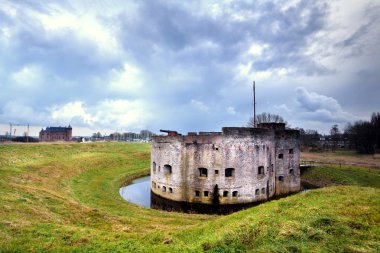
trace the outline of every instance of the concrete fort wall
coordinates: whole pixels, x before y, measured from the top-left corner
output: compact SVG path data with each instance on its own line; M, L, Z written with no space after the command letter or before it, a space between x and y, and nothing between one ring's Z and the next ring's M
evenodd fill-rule
M299 169L295 166L299 163L299 143L297 133L287 130L279 130L259 128L230 128L223 128L221 133L206 133L171 136L157 136L153 137L151 152L151 189L153 193L169 200L197 203L212 204L215 199L215 188L217 184L218 204L239 204L256 202L266 200L276 195L300 191ZM292 153L283 156L282 160L277 158L280 152L286 153L290 148ZM288 171L292 168L292 174Z

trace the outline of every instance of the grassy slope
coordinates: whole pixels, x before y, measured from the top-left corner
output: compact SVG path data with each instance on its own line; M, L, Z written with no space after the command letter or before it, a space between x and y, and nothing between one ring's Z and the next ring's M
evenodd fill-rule
M332 187L311 191L268 203L224 217L170 213L142 208L122 200L117 190L124 181L149 172L149 145L143 144L108 143L91 144L19 145L0 146L0 252L18 251L95 252L104 251L115 252L135 251L148 252L187 251L234 252L239 250L265 252L350 252L380 252L380 246L380 201L379 178L376 172L354 168L355 173L344 166L341 168L329 167L322 171L310 170L304 176L310 179L323 176L325 183L356 185Z

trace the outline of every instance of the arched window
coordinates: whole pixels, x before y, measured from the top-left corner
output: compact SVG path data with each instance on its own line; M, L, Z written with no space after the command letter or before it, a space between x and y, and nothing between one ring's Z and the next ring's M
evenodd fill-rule
M199 172L199 176L202 177L207 177L208 175L208 170L205 168L198 168Z
M255 192L256 195L259 195L260 194L260 190L258 189L256 189Z
M282 182L284 181L284 177L283 176L279 176L278 179L281 183Z
M237 197L238 195L238 191L233 191L232 194L233 197Z
M259 166L258 169L258 175L264 175L264 166Z
M225 171L225 177L234 177L235 171L235 169L233 168L226 168Z
M163 168L164 169L164 173L167 174L171 174L172 172L172 166L167 164L165 164Z
M290 169L289 172L290 175L294 175L294 170L292 169Z

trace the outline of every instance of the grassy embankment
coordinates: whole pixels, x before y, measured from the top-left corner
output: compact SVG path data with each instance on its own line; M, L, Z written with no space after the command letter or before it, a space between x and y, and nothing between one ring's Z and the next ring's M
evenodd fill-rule
M109 143L95 143L97 144L7 145L0 145L0 252L50 251L57 252L127 252L181 252L185 251L234 252L238 250L264 252L380 252L380 198L379 171L347 166L328 166L318 169L311 169L304 174L304 179L311 183L325 185L345 185L314 190L267 203L227 216L213 216L172 213L142 208L122 200L118 193L119 186L125 181L149 173L149 145L143 144Z

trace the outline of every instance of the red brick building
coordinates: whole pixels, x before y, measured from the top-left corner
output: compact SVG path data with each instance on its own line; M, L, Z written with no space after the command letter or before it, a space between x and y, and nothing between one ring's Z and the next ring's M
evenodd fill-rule
M72 137L72 128L70 125L67 127L47 127L46 130L42 129L39 134L39 140L43 142L60 141L71 141Z

